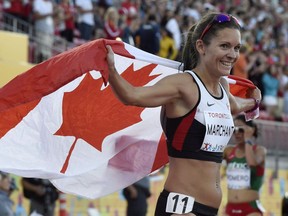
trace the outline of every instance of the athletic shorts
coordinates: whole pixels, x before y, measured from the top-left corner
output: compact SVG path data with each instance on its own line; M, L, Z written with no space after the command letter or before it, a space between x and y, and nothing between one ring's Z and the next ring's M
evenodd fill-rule
M245 216L251 213L261 213L262 216L265 211L265 210L259 201L260 200L255 200L255 201L244 203L227 203L225 211L226 214L230 216Z
M191 212L197 216L216 216L218 212L217 208L212 207L196 202L193 197L188 196L183 194L173 193L175 192L169 192L164 189L160 194L159 198L158 199L155 212L155 216L169 216L173 214L183 214Z

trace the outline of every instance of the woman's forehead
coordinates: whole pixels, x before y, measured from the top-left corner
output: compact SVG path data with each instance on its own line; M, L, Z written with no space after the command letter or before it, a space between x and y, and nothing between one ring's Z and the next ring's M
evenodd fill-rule
M241 34L239 30L231 28L226 28L222 29L217 32L217 36L214 38L219 41L228 42L232 44L232 43L237 45L241 43Z

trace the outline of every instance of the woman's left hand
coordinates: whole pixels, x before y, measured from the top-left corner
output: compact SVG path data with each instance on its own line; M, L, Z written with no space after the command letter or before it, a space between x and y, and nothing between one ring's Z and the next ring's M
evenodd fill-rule
M257 100L261 101L262 98L260 89L256 87L255 89L249 88L246 93L246 97L249 98L253 98Z

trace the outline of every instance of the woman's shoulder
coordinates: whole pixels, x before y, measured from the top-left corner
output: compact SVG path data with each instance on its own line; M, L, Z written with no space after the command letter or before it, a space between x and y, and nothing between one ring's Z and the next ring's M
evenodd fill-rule
M193 76L189 73L187 71L183 72L182 71L180 72L166 76L168 78L177 80L183 82L195 82Z
M260 145L256 145L256 151L261 153L265 155L267 154L267 150L266 147Z

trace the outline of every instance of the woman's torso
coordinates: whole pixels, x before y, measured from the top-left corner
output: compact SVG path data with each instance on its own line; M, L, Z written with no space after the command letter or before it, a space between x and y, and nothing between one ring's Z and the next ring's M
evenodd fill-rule
M222 193L220 185L220 165L219 163L204 161L195 160L191 159L177 158L170 157L169 164L169 173L167 179L165 183L164 188L168 191L176 192L192 196L198 202L215 208L219 208L221 201L222 197Z
M259 191L262 185L263 181L264 172L264 168L261 163L261 165L250 167L247 163L244 150L239 149L238 146L230 147L230 150L228 154L227 163L227 168L226 172L228 188L228 202L233 203L237 203L250 202L259 199ZM254 151L256 150L257 146L253 146Z
M195 105L188 113L183 116L174 118L168 118L165 114L165 108L163 111L161 121L163 129L167 139L168 151L170 158L169 174L165 185L165 189L172 192L182 193L194 197L197 202L216 208L218 208L221 202L221 192L219 180L220 173L219 171L223 155L223 151L233 133L234 127L233 119L231 115L228 97L223 87L220 85L221 94L218 98L209 93L204 84L196 74L190 72L198 88L199 98Z

